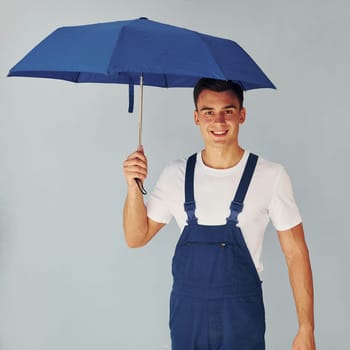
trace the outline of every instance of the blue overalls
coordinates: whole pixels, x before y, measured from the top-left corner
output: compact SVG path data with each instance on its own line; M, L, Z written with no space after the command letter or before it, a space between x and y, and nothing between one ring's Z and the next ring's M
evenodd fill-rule
M196 153L187 160L185 182L185 202L184 206L188 217L188 223L185 227L177 243L172 263L173 286L170 298L170 316L169 323L172 345L172 350L265 350L265 318L261 282L241 231L236 225L238 214L242 211L244 199L254 172L258 156L250 154L233 201L230 206L230 214L225 225L208 226L198 224L195 214L194 184L193 186Z

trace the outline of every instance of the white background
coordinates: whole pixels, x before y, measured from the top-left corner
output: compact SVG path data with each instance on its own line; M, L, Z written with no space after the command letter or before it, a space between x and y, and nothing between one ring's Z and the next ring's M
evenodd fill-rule
M75 350L84 349L163 350L170 349L168 326L168 301L171 285L170 262L179 232L173 222L143 249L129 249L124 242L121 217L126 188L122 173L122 161L137 146L137 116L127 114L128 90L125 85L77 84L46 79L6 78L7 71L34 46L57 27L136 18L144 16L154 20L236 40L257 61L279 90L259 90L246 93L247 120L241 130L241 145L267 159L283 163L292 178L295 195L302 213L313 266L315 285L316 335L319 350L348 350L349 319L349 197L349 117L347 107L350 74L349 23L350 8L347 1L280 1L266 0L229 1L91 0L0 0L0 304L0 350ZM146 187L151 189L164 165L173 159L186 156L202 148L200 136L192 121L192 89L175 89L145 88L144 121L144 144L151 168ZM264 289L267 318L267 350L289 350L297 329L297 323L285 265L275 232L270 227L266 234L263 256L264 266Z

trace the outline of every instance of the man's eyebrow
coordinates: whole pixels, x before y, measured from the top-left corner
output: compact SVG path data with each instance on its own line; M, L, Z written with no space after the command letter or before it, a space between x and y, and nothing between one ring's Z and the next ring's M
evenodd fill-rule
M228 105L221 108L222 109L227 109L234 108L238 108L238 106L236 105ZM201 111L212 110L214 110L214 108L208 107L203 107L199 110Z
M209 110L213 110L214 108L207 107L203 107L199 110L202 111Z

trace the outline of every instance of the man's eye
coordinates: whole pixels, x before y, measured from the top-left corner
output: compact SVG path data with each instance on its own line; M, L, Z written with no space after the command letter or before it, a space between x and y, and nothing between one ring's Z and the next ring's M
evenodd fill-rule
M212 116L213 114L213 112L211 111L207 111L203 114L206 116Z
M233 110L226 110L225 113L226 115L230 115L233 114Z

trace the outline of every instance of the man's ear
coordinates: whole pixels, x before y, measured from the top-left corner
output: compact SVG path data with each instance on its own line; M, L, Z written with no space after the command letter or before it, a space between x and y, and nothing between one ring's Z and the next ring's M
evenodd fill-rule
M196 125L199 125L199 115L197 110L195 110L194 113L194 121Z
M246 110L243 106L240 111L240 114L239 123L242 124L245 122L246 118Z

